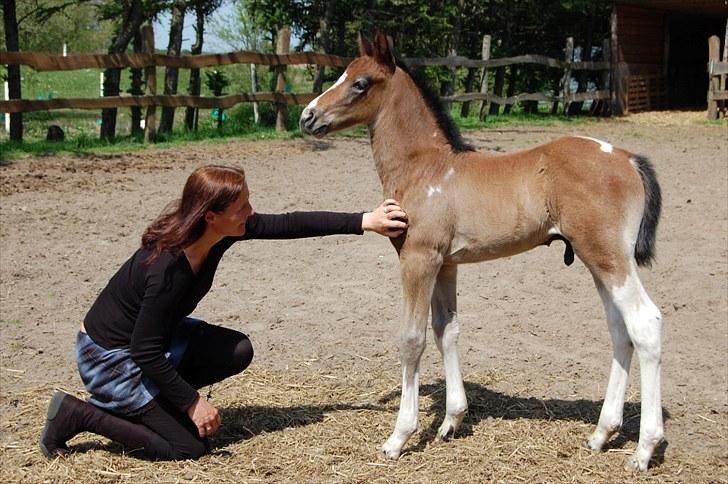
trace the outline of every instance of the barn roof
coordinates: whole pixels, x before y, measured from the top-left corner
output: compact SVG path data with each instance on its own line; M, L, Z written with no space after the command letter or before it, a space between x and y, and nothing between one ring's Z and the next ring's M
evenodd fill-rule
M650 9L683 13L687 13L691 15L718 17L728 17L728 0L616 0L617 5L626 5Z

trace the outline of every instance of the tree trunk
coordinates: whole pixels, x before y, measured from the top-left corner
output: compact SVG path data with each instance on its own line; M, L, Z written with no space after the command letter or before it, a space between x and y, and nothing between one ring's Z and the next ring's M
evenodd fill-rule
M595 61L592 54L593 46L593 33L596 20L595 15L596 3L592 2L590 6L589 17L586 27L584 42L584 47L581 52L581 61ZM577 77L578 83L577 92L579 93L587 91L588 85L588 72L585 70L580 70ZM582 110L584 102L582 101L575 101L569 105L569 114L580 114Z
M119 54L125 52L129 43L135 34L139 29L143 19L143 9L142 0L131 0L130 4L125 4L126 8L123 21L108 51L109 54ZM117 108L107 108L102 110L102 122L100 132L100 138L109 140L115 138ZM120 73L120 69L116 68L109 68L104 71L104 96L119 96Z
M258 92L257 69L257 64L250 64L251 87L251 91L254 95ZM257 102L253 102L254 120L254 124L259 125L260 123L259 107L259 103Z
M195 29L196 35L195 42L191 47L191 54L196 55L201 54L203 45L204 35L204 26L205 18L203 10L198 6L195 11L196 15L196 24ZM192 96L199 96L201 91L200 69L191 69L188 89L188 93ZM187 107L185 113L185 125L187 130L196 130L196 125L195 120L198 109L193 107Z
M321 21L320 26L321 42L320 49L323 54L331 54L331 25L333 17L336 0L326 0L326 3L324 17ZM313 88L313 92L320 93L324 89L322 89L325 78L325 66L321 65L318 69Z
M505 67L501 66L497 67L495 76L493 92L495 96L502 97L503 93L503 89L505 76ZM496 102L490 102L489 115L497 115L499 112L500 105Z
M472 92L474 83L476 77L477 69L475 68L468 68L468 73L465 84L465 89L466 93ZM462 118L467 118L469 115L470 105L470 101L467 101L462 104L460 113Z
M453 23L453 27L450 42L448 56L456 57L460 48L461 27L462 23L461 18L461 13L464 7L464 0L458 0L458 6ZM452 96L455 90L457 68L454 65L447 68L449 72L448 80L445 84L443 92L444 96ZM450 102L444 104L445 112L449 112Z
M4 26L7 50L9 52L19 52L19 37L16 13L16 4L15 0L3 0ZM9 99L21 99L21 77L19 65L8 65L7 69L8 73L8 79ZM23 131L22 113L10 113L10 129L9 138L13 141L22 141Z
M131 106L131 132L132 136L139 136L143 135L143 131L141 127L142 109L140 106ZM130 94L135 95L143 95L142 82L142 68L135 68L131 70L131 83ZM134 53L142 53L142 42L141 29L135 33L132 43Z
M515 93L517 79L518 67L515 65L511 65L509 71L509 77L507 93L507 97L512 97ZM512 110L514 104L507 104L504 108L504 114L509 114Z
M180 57L181 51L182 39L186 6L186 0L175 0L171 10L172 16L171 20L169 42L166 55L171 56ZM173 95L177 94L179 68L175 67L167 67L165 71L165 80L164 95ZM172 131L174 120L175 107L163 107L159 127L159 132L168 133Z

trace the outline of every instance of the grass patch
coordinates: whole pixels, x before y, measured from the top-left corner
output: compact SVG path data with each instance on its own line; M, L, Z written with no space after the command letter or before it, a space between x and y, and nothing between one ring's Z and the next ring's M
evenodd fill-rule
M303 136L297 125L303 106L289 106L288 132L277 132L274 127L276 114L274 106L269 103L259 103L260 124L253 123L253 105L246 103L225 111L225 120L221 129L217 128L214 113L210 110L200 110L198 130L190 131L183 128L184 108L176 109L175 128L172 133L158 134L157 141L154 145L144 144L142 135L130 136L130 110L119 109L117 120L117 137L113 140L103 140L99 138L99 113L95 111L63 110L48 112L27 113L24 117L24 142L16 143L6 140L0 141L0 162L31 156L45 156L67 153L78 155L131 152L157 147L171 147L203 141L208 142L219 142L232 138L251 140L274 139L290 139ZM597 118L589 116L575 116L553 115L545 109L537 113L524 113L516 106L512 113L489 116L483 121L478 120L477 111L474 106L471 115L464 118L460 116L460 104L454 104L451 108L451 114L456 124L463 130L471 130L508 127L573 125L594 122ZM45 142L45 131L50 124L56 124L62 127L67 135L64 142ZM356 127L340 133L346 137L367 137L366 127ZM158 110L157 119L162 114Z

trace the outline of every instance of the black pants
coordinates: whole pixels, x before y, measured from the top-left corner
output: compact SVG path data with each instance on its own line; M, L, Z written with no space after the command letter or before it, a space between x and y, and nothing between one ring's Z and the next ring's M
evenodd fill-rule
M215 383L241 372L249 365L253 357L253 348L247 336L240 332L223 327L206 324L201 324L194 330L178 369L180 376L196 389ZM163 449L145 449L148 454L158 457L167 455L170 460L189 459L196 459L208 452L207 440L199 437L197 428L187 414L172 405L159 395L139 414L126 419L138 424L144 425L159 435L170 445Z

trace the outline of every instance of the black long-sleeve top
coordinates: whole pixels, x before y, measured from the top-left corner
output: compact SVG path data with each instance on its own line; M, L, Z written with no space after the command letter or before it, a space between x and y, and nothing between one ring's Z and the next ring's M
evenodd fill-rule
M183 380L164 355L178 322L193 311L210 289L219 262L226 250L238 241L252 239L288 239L341 234L362 234L362 213L295 212L275 215L256 213L247 219L245 234L240 237L226 237L213 246L196 274L192 270L183 251L174 252L164 251L152 265L145 262L150 254L149 250L140 248L126 261L101 292L84 319L85 330L94 342L107 349L129 348L132 358L145 375L157 385L163 397L184 412L198 397L197 391Z

